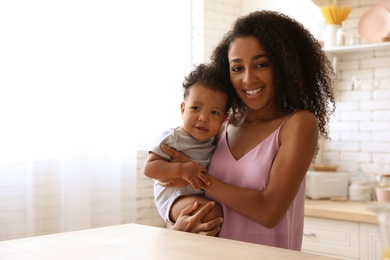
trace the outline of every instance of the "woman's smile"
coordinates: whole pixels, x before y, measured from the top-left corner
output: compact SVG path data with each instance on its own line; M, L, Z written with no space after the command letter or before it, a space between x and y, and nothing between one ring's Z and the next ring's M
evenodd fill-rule
M243 89L245 90L242 90L245 94L249 96L253 96L261 92L262 92L262 90L266 87L259 87L261 88L247 90Z

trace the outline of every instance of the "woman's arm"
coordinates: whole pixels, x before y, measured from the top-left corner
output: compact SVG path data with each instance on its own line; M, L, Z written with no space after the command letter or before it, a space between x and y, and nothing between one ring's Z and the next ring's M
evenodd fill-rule
M180 178L186 180L186 184L190 183L195 189L203 187L205 182L207 184L210 182L207 176L205 175L206 169L198 163L190 161L182 162L169 162L164 158L155 153L151 152L148 156L144 166L144 174L150 178L159 179L157 180Z
M243 188L228 184L210 175L209 178L211 181L210 185L204 187L207 193L229 207L246 217L266 227L271 228L278 224L292 202L298 190L314 156L316 151L318 140L318 126L317 119L309 111L300 111L292 115L284 124L280 133L280 148L271 168L270 176L267 187L264 191L261 191ZM171 149L165 149L163 150L174 157L179 155ZM256 162L253 162L255 167Z

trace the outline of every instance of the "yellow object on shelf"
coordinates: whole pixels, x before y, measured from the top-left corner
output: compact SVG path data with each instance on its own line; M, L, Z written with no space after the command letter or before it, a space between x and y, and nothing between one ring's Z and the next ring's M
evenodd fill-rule
M325 5L320 7L322 16L324 17L326 24L341 24L347 18L353 8L346 6L342 6L340 7L335 4L332 5Z
M390 260L390 248L385 248L383 255L383 256L382 260Z

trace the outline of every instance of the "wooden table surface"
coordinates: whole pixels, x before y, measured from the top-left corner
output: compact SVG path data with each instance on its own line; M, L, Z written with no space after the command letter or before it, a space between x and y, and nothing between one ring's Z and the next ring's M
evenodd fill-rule
M116 226L61 233L57 234L10 240L0 242L0 259L28 259L51 260L64 259L68 260L85 259L167 259L171 260L178 259L270 259L286 259L306 259L315 260L336 259L327 257L283 249L219 238L193 234L137 224L125 224Z

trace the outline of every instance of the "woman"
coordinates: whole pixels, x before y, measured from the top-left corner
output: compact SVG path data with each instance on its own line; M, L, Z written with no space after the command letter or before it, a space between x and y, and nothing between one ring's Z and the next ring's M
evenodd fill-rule
M236 93L233 108L221 135L208 169L210 184L203 187L207 196L223 205L224 220L218 236L227 238L296 250L301 250L304 214L305 175L316 153L319 137L328 138L326 126L335 107L332 91L335 75L329 62L317 41L300 23L280 13L268 11L257 11L236 20L232 28L224 37L212 54L212 61L221 66L229 74L232 85ZM168 147L162 148L180 162L188 159ZM177 181L173 180L160 183L165 186L179 185ZM197 219L192 217L193 230L200 231ZM176 224L175 229L183 230L180 219Z

